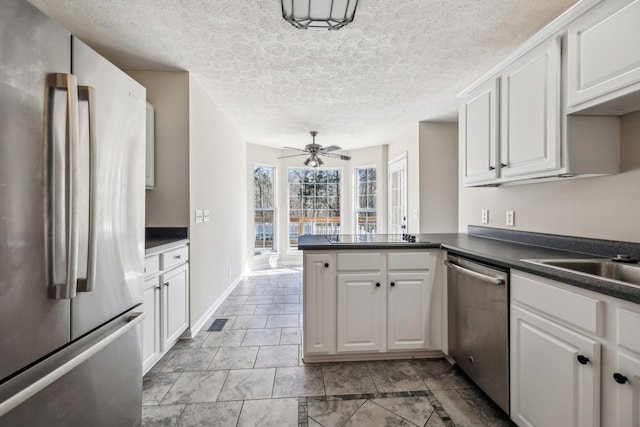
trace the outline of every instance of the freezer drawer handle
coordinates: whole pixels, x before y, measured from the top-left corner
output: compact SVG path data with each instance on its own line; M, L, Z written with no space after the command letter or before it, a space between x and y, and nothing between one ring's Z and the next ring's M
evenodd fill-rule
M490 276L467 269L461 266L451 262L447 260L443 261L447 267L456 271L462 274L475 278L484 282L489 283L496 285L504 285L505 281L500 278Z
M76 77L70 74L55 73L47 75L47 85L45 105L46 129L47 141L46 145L47 183L47 227L46 236L47 240L48 288L50 297L56 299L70 299L76 296L79 235L79 225L78 190L79 178L76 172L79 160L78 145L79 131L78 120L78 90ZM61 90L66 91L66 109L62 112L56 94Z
M99 352L140 323L144 317L144 313L133 313L126 317L126 323L114 332L69 360L48 374L23 389L6 400L0 403L0 417L7 413L38 393L74 369Z

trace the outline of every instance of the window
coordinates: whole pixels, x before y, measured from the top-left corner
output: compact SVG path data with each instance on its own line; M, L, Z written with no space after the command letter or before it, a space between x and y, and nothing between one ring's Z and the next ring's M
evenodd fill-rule
M289 205L289 247L296 249L299 235L312 234L340 234L340 193L341 171L337 169L290 169L288 173Z
M354 191L355 199L354 203L355 223L355 234L375 234L377 222L376 209L377 204L376 195L376 168L372 167L370 168L361 168L355 169L355 185Z
M254 255L258 255L275 251L274 242L274 222L275 214L274 187L275 168L263 166L255 166L254 170L255 214L255 240Z

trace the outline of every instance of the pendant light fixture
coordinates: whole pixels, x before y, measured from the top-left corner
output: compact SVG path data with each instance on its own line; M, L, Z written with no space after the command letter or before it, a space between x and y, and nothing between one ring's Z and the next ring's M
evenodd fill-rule
M358 0L281 0L282 8L282 14L284 19L298 29L306 29L311 27L326 28L330 30L338 30L353 21L358 2Z

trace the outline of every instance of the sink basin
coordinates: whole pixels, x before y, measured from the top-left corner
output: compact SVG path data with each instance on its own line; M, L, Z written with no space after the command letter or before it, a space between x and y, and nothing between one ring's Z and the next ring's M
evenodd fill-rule
M615 262L608 259L561 259L535 260L525 259L524 261L581 274L637 286L640 286L640 264Z

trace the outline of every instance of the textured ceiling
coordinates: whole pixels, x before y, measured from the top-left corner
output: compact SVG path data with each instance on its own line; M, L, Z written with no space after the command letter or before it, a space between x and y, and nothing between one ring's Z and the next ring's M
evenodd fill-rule
M290 145L301 147L310 142L309 130L319 130L317 142L323 145L339 144L346 149L387 143L409 124L424 120L456 120L457 114L455 94L512 51L521 43L577 1L567 0L360 0L354 22L340 31L319 29L297 30L282 19L280 0L29 0L123 69L188 70L202 84L248 142L279 147Z

